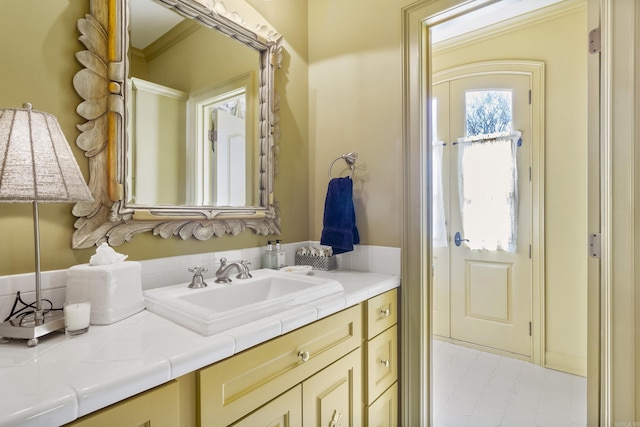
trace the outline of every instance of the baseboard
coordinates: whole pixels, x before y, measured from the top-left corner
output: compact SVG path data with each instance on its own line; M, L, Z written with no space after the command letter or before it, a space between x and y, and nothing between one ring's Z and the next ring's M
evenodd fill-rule
M470 348L477 350L486 352L498 355L512 358L532 363L532 359L528 356L501 350L468 342L454 339L447 337L437 335L433 335L433 339L450 343Z
M544 366L547 368L585 377L587 374L587 362L586 358L579 357L555 352L545 351L545 362Z

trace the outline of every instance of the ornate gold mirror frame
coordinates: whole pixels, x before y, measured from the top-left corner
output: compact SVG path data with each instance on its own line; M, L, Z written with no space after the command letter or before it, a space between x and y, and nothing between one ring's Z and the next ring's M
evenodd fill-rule
M278 100L274 90L274 70L280 67L282 36L264 25L251 26L235 11L228 11L223 2L215 0L156 0L185 16L234 38L258 51L260 55L259 101L260 107L258 143L259 206L246 207L220 207L160 206L143 209L127 206L124 199L127 138L126 134L128 115L126 108L129 39L128 34L128 0L90 0L90 13L78 21L79 39L87 49L75 53L83 68L73 78L74 87L83 100L77 107L78 114L88 121L77 126L81 133L75 141L89 159L89 185L94 198L93 202L76 204L72 212L77 218L72 243L73 248L86 248L106 242L114 247L132 239L135 234L150 231L163 238L178 236L183 239L194 238L202 240L226 234L235 235L248 228L261 235L280 234L279 210L273 194L273 182L279 133Z

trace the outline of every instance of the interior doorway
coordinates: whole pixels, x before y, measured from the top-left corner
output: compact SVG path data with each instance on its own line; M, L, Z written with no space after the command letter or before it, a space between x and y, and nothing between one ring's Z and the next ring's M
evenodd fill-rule
M575 249L587 247L587 213L584 207L587 203L587 97L586 86L587 52L583 49L586 26L586 2L572 4L578 8L561 9L570 5L570 1L546 10L513 18L516 22L497 24L483 32L462 36L463 42L453 40L432 48L430 75L424 77L434 85L445 77L458 84L469 77L484 79L496 78L497 82L483 82L487 88L506 80L505 71L517 75L528 74L518 68L518 62L538 70L528 71L532 83L530 135L523 133L523 143L531 157L531 170L522 168L519 178L531 176L531 266L531 361L542 366L577 375L586 376L587 308L587 253ZM472 264L466 263L464 268L451 269L452 277ZM450 136L451 142L465 133L462 128L455 131L463 134ZM537 58L528 64L524 59L510 59L517 55L521 58ZM452 247L456 229L448 231ZM457 70L455 77L446 77L448 70ZM469 301L467 297L464 314L469 317ZM464 282L465 293L471 288L469 282ZM562 71L572 66L570 74ZM486 64L483 71L477 64ZM491 68L491 63L503 69ZM432 118L438 112L432 109ZM448 111L455 111L451 104Z
M579 195L581 202L586 204L586 166L577 166L586 155L586 108L574 103L581 97L586 100L586 84L568 96L559 97L559 91L549 91L544 87L570 86L573 79L586 81L586 59L581 70L565 76L556 72L558 62L577 50L580 45L555 41L550 48L551 37L544 43L544 36L570 27L568 23L579 19L552 15L546 20L530 22L526 30L512 25L495 24L489 31L490 37L478 32L477 37L463 36L464 46L449 42L452 47L435 49L431 58L432 70L426 80L432 83L432 99L438 95L438 85L449 83L448 115L450 133L443 138L449 145L449 220L447 229L449 240L449 339L454 342L535 363L545 367L583 376L575 379L576 386L564 389L538 385L528 390L532 395L552 395L552 389L559 392L551 401L537 400L537 410L527 413L528 418L543 426L551 413L569 425L585 424L586 414L586 255L555 254L559 240L580 242L586 230L586 211L576 211L553 193L564 185L564 195ZM520 255L520 264L503 251L491 251L474 241L464 242L469 236L462 226L462 217L470 196L461 194L461 147L452 144L468 136L465 107L461 107L466 96L477 90L493 91L512 89L513 116L519 123L508 130L522 130L523 147L515 150L518 155L518 206L517 231L525 231L518 238L516 255ZM433 370L434 414L438 421L451 420L452 414L463 415L470 419L483 410L499 409L504 421L525 413L517 390L526 379L518 374L512 383L502 384L510 393L487 400L495 389L488 387L483 395L476 389L488 383L464 379L458 383L441 381L442 371ZM521 71L514 67L509 72L488 66L482 72L476 69L478 63L494 61L507 63L513 58L539 58L538 83L534 90ZM435 317L439 302L437 288L438 284L437 247L432 247L432 300L434 315L431 328L439 327ZM560 135L569 128L580 137L581 145L574 138L571 152L561 152L569 147ZM579 228L558 228L555 223L562 218L571 218L572 225L581 224ZM575 298L569 300L557 292L559 286L572 287ZM559 278L569 271L580 272L573 283L566 281L560 285ZM576 313L561 324L556 319L561 303L566 313ZM562 401L562 408L576 407L575 413L554 411L555 404ZM431 120L441 121L437 103L431 106ZM556 161L566 154L567 160L559 169ZM482 183L487 176L472 177L474 183ZM473 396L461 408L462 396ZM574 323L573 332L563 329L570 322ZM573 383L568 375L558 382ZM586 14L582 11L582 25L586 28ZM490 256L498 254L507 256L498 260ZM454 392L445 387L456 383ZM489 229L486 219L480 228ZM566 396L579 395L573 402ZM434 199L432 221L436 219ZM434 223L432 237L438 234ZM565 254L576 254L567 247ZM561 110L566 111L563 118L557 112ZM496 374L479 370L487 376ZM525 418L515 418L522 424ZM487 172L496 170L494 164ZM515 19L526 21L527 16Z
M429 130L424 124L424 118L433 115L432 105L426 101L431 94L431 79L434 68L433 61L434 46L430 44L433 35L430 31L434 26L487 5L519 2L449 2L436 0L419 2L404 9L404 14L405 108L406 113L404 138L409 142L405 151L405 173L407 177L406 194L410 196L418 193L427 196L427 201L431 196L431 190L426 188L431 170L431 155L426 153L431 142ZM433 425L429 418L427 408L423 408L424 399L419 398L430 393L430 389L420 387L432 383L429 356L433 351L433 344L430 340L421 344L411 342L411 337L421 333L430 336L432 301L429 289L416 286L403 289L403 306L406 310L405 325L402 335L405 341L402 355L405 366L410 370L421 373L420 382L405 377L403 411L408 422L414 422L418 425ZM427 260L431 260L431 239L432 205L424 200L414 205L409 197L409 208L405 213L405 241L402 252L408 257L403 262L403 284L431 283L432 269ZM542 356L547 364L551 361L557 366L582 365L584 361L571 358L565 358L548 351ZM541 39L532 38L524 43L508 40L514 49L511 58L537 57L523 53L523 47ZM571 3L572 7L586 9L586 2L564 0L564 4ZM467 52L467 63L477 62L476 52ZM416 257L420 257L424 267L418 271L415 267ZM580 29L580 37L583 38L586 28L586 17ZM545 342L557 340L558 336L544 336ZM547 42L542 50L553 48L555 44ZM571 242L574 247L582 246L586 241ZM578 138L583 141L587 141L586 130ZM550 115L555 118L561 118L563 113ZM547 92L555 94L561 86ZM456 46L463 48L468 39ZM549 159L546 153L541 153L542 159ZM578 68L587 68L586 59L583 66ZM584 93L587 84L581 86ZM544 298L540 298L541 303L547 302ZM565 341L570 344L572 336ZM547 231L546 237L554 234ZM565 34L572 33L565 28ZM427 330L420 328L427 324ZM583 97L586 106L586 93ZM586 302L583 308L586 314ZM550 34L543 34L543 39Z
M441 111L448 111L450 135L431 135L434 145L441 139L448 143L449 189L448 242L449 274L449 341L467 346L517 358L581 376L564 375L554 390L565 396L579 396L573 401L555 395L552 403L532 396L552 395L552 388L532 384L526 391L495 381L511 393L494 396L491 386L482 395L477 389L488 383L462 379L457 383L441 379L446 374L436 365L433 372L433 414L437 422L452 421L451 417L464 415L468 421L481 411L493 414L492 422L536 423L543 426L550 425L549 413L567 425L583 425L586 420L586 348L559 346L554 340L564 332L555 319L554 305L564 298L556 293L557 279L572 261L559 267L554 256L547 270L545 261L547 250L553 255L559 233L579 238L586 228L586 213L566 216L584 223L585 227L574 233L567 228L550 235L551 248L545 245L545 223L553 224L560 219L553 193L557 185L567 184L572 174L581 174L581 169L570 164L563 169L568 181L557 181L561 176L555 168L556 156L550 157L551 169L545 174L545 153L558 153L557 115L552 115L555 107L563 102L544 89L546 85L567 84L565 79L544 68L547 62L553 67L557 60L550 48L543 54L528 55L539 42L539 33L554 31L555 26L564 26L561 19L551 18L544 24L531 23L529 37L523 37L521 29L492 27L490 38L481 35L464 43L484 52L480 55L468 46L454 45L448 49L434 49L433 68L428 79L432 86L431 100L444 90L439 86L448 84L449 100L445 109L432 104L432 122L442 123ZM518 243L520 263L511 259L505 251L490 251L473 242L464 242L469 233L461 232L463 205L469 197L461 195L460 179L461 147L452 145L468 135L462 104L464 96L478 90L508 90L527 94L514 97L513 117L520 121L510 130L522 130L523 148L518 148L518 187L523 198L519 199L517 227L524 234ZM511 57L540 59L537 90L532 90L521 71L515 68L507 72L496 67L485 73L477 72L473 54L483 61L508 62L497 58ZM443 250L434 245L432 251L433 335L437 339L440 316L438 306L443 298L438 297L439 279L438 256ZM583 299L564 300L566 312L582 313L583 341L586 345L586 277L582 277ZM524 409L519 396L526 392L537 405L537 411ZM586 181L566 188L567 194L586 194ZM432 236L438 236L435 198L432 202ZM434 363L440 363L440 346L432 342ZM571 412L554 411L554 404L563 401L562 408L576 408ZM583 127L586 123L586 109L582 109L582 115L575 118ZM586 152L586 138L582 138L583 146L575 145L577 152ZM449 57L455 66L441 72ZM559 126L572 126L569 114ZM546 193L545 178L550 178L551 192ZM563 357L568 354L580 355L582 351L584 359ZM432 145L431 162L436 160L436 147ZM497 253L508 256L499 260L490 257ZM490 221L485 218L481 228L490 228ZM475 176L475 183L484 182L486 177ZM545 375L547 371L539 367L536 376ZM552 126L547 130L545 120L548 115ZM510 41L521 48L512 50ZM557 208L547 209L546 201ZM566 353L558 358L558 348ZM586 272L586 265L575 270ZM526 383L524 376L515 383ZM550 309L549 315L545 314L546 303ZM519 374L530 371L523 367ZM576 336L564 335L569 340ZM545 288L547 278L550 286Z

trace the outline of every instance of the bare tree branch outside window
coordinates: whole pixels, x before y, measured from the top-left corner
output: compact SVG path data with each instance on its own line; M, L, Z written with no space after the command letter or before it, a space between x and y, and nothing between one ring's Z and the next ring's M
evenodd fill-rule
M466 109L466 137L471 136L501 132L507 132L512 131L512 92L508 90L484 90L482 91L470 91L465 94Z

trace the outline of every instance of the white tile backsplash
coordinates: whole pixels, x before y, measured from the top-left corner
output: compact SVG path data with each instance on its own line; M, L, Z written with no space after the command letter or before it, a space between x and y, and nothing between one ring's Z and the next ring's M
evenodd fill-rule
M353 251L337 255L339 268L399 276L401 271L401 252L400 248L380 246L359 245L355 245ZM308 245L316 246L320 246L319 242L308 242Z
M138 261L142 267L142 290L190 282L192 275L187 268L194 266L205 266L208 271L204 274L205 280L215 277L215 272L219 267L221 258L226 257L228 261L249 260L251 270L261 269L261 256L266 247L258 247L227 251L203 253ZM378 246L356 245L354 251L337 255L339 268L400 276L401 254L400 248ZM29 304L35 300L35 281L33 273L0 276L0 321L4 320L10 313L17 291L20 291L22 299ZM55 309L62 307L66 293L67 269L42 272L42 297L51 300ZM283 244L282 247L286 253L285 261L287 265L295 265L295 251L302 246L321 246L317 240Z

